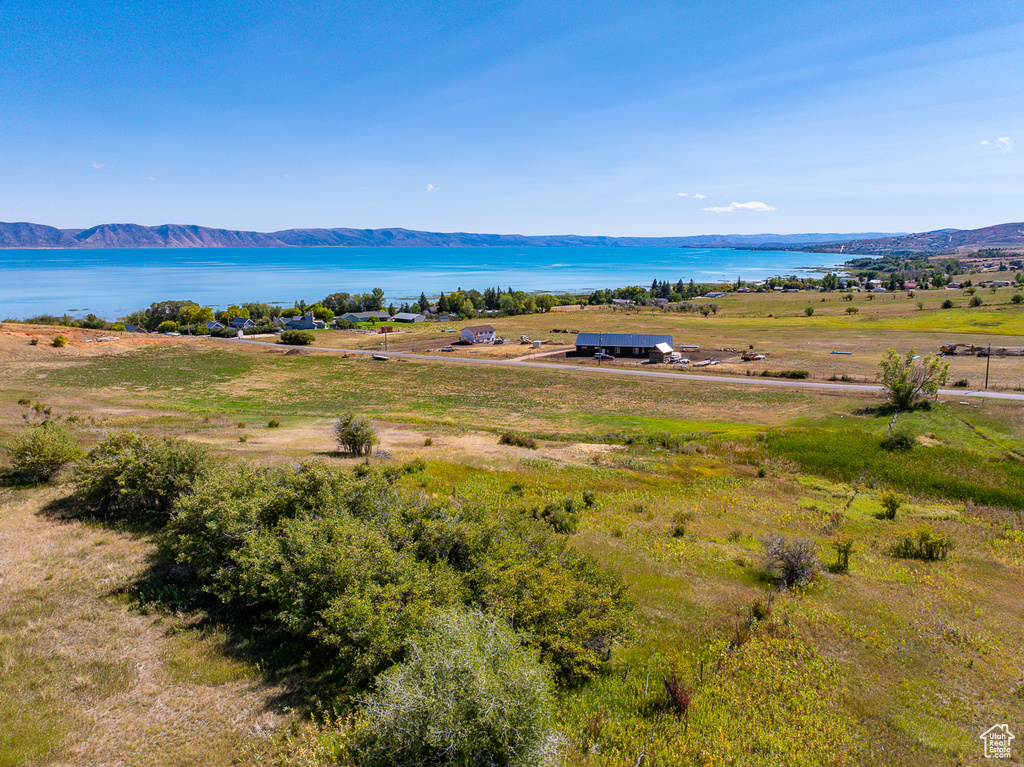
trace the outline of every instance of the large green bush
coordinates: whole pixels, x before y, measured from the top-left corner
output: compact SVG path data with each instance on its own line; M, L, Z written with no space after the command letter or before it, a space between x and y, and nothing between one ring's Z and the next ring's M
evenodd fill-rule
M486 610L507 620L563 680L592 676L606 659L613 642L630 631L631 602L620 579L605 572L548 527L524 514L465 506L457 510L433 501L400 495L392 481L376 469L356 474L309 462L298 467L265 468L241 465L213 473L192 495L180 498L165 531L164 549L222 609L224 616L289 646L311 662L327 682L343 691L364 690L376 675L402 658L437 609L457 605Z
M525 767L545 764L551 728L552 696L545 670L520 644L516 636L502 621L479 613L446 610L435 615L425 636L412 644L408 660L387 670L378 680L376 692L365 701L358 757L368 767L418 767L422 765L482 765Z
M368 455L372 452L373 446L379 443L379 438L375 429L369 420L350 412L336 418L334 422L335 435L340 450L354 456Z
M62 468L82 455L82 450L77 440L67 428L52 421L45 421L40 425L33 427L29 433L15 439L6 446L6 451L10 457L14 471L30 481L37 482L47 482L58 474Z
M198 480L206 473L208 464L206 447L196 443L174 438L144 436L130 431L110 435L92 450L76 467L75 478L80 503L90 511L101 516L161 523L169 516L173 503L181 496L190 492Z
M312 332L300 330L285 330L280 337L280 342L284 344L295 345L311 345L315 339L315 335Z

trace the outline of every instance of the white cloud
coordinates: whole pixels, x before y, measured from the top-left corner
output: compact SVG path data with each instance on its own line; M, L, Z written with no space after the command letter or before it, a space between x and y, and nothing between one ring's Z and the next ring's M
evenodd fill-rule
M680 197L686 197L690 196L688 194L683 192L679 192L678 195Z
M743 203L732 202L729 206L719 207L711 207L703 208L700 210L718 213L726 213L740 211L746 211L765 212L777 210L774 207L758 201L753 201L749 202Z
M153 176L149 176L146 178L151 181L155 181L155 178Z
M698 193L699 194L694 194L693 197L695 199L705 199L706 196Z
M95 162L93 162L91 166L95 169L101 169L105 167L103 163Z
M1004 153L1009 151L1013 143L1011 137L1000 137L993 141L985 140L981 141L981 146L991 146L994 148L1002 150Z
M439 191L439 188L430 183L428 183L426 187L426 191L430 192Z

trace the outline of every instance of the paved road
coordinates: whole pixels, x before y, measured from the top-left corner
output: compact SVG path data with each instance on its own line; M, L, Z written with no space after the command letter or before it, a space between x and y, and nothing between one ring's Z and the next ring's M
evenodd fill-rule
M530 356L505 360L454 356L445 356L361 349L348 349L317 347L292 347L323 353L369 355L382 353L394 358L421 360L446 364L474 364L509 367L521 367L578 372L601 375L610 375L692 381L715 385L742 385L791 389L805 389L860 393L881 393L883 387L876 385L769 379L759 377L721 376L693 374L653 370L639 370L609 366L587 366L558 363L532 362ZM1024 401L1024 393L953 389L940 389L938 394L951 397L967 397L1019 401ZM238 344L256 345L282 349L282 345L275 342L233 339L212 339Z

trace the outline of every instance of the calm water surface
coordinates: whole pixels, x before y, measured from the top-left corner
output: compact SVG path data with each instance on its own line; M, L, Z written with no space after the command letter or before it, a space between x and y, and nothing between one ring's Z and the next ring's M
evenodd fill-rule
M300 299L312 302L334 292L362 293L381 286L388 302L398 303L460 288L481 290L495 286L527 291L582 291L635 284L649 286L653 279L705 282L761 279L781 274L804 274L834 264L833 256L822 254L704 248L486 247L383 247L375 248L0 250L0 318L22 318L45 313L81 315L91 312L111 320L160 300L192 300L215 308L252 300L289 305Z

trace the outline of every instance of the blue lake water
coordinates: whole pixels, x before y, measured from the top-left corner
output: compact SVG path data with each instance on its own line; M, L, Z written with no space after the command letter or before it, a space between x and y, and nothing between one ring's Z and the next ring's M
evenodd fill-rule
M192 300L215 308L253 300L288 305L300 299L312 302L334 292L362 293L381 286L389 303L417 299L422 291L429 296L461 288L465 290L499 286L527 291L581 291L638 284L648 286L653 279L703 282L765 279L774 275L805 274L835 264L834 255L708 248L492 247L355 247L335 248L0 250L0 318L21 318L43 314L82 316L90 312L111 320L160 300Z

